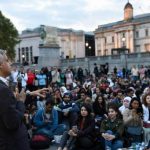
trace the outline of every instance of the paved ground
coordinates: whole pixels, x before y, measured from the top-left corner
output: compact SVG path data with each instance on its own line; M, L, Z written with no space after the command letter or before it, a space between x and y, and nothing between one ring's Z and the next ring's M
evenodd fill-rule
M43 150L57 150L58 145L54 144L51 144L49 148L47 149L40 149Z
M57 148L58 146L54 144L52 144L49 149L45 149L48 150L57 150Z

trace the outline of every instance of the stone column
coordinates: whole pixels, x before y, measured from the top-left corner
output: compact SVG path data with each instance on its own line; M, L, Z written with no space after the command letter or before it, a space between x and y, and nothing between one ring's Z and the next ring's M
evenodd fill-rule
M114 40L115 44L115 48L118 48L118 33L115 33L115 39Z
M133 53L134 51L134 33L132 29L130 32L130 53Z
M31 52L30 47L28 47L28 51L29 63L30 65L32 63L31 59L31 55L29 54L31 54L30 50Z
M97 43L99 42L97 42L98 38L95 38L95 56L98 56L97 52L98 54L97 50L98 52L98 50L97 46L98 47Z
M20 63L22 63L22 48L20 46Z
M122 42L121 39L121 35L122 34L118 33L118 48L121 48L122 47L122 43L120 42Z
M130 31L125 32L127 33L126 40L126 47L129 48L130 48L130 44L129 46L130 42L129 43L130 39L129 33Z
M101 47L101 51L103 57L104 54L104 45L105 43L104 38L102 38L100 39Z

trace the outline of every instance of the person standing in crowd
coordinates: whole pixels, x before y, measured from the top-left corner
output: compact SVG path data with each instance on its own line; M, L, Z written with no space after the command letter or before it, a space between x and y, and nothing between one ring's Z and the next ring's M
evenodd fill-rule
M35 75L30 68L29 70L28 68L27 73L28 78L27 83L27 88L29 91L33 91L34 89Z
M146 68L142 65L141 66L139 70L139 74L141 81L145 76Z
M67 69L66 72L65 76L66 78L66 85L72 85L73 81L73 74L71 70L69 69Z
M83 77L84 77L83 73L83 69L80 67L79 66L77 73L78 80L79 80L82 85L83 82Z
M12 70L11 75L13 79L13 82L15 88L17 85L17 79L18 71L16 66L13 66Z
M138 68L134 65L131 69L132 80L135 81L137 81L138 80L139 72Z
M94 72L93 72L95 76L95 78L99 77L99 73L98 68L96 63L94 63Z
M18 85L19 93L23 87L25 90L26 88L28 78L27 74L24 69L24 67L21 67L19 72L18 73L17 77Z
M45 75L42 68L40 72L40 73L36 75L36 77L38 81L38 85L41 90L43 88L46 87L46 73Z
M52 78L52 82L53 84L57 84L60 83L60 73L59 73L57 68L55 67L53 67L51 72Z
M113 70L114 70L114 75L117 75L117 71L118 71L117 67L115 66Z
M29 147L27 132L26 128L23 122L23 120L25 109L24 105L25 97L24 95L23 95L17 99L15 98L13 93L12 92L8 87L6 77L10 75L11 73L11 69L10 62L7 56L4 51L1 50L0 53L0 150L27 150L31 149Z

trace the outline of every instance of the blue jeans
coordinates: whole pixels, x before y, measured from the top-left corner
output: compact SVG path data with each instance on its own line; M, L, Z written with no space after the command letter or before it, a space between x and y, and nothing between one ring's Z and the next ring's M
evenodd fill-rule
M112 149L110 150L117 150L119 148L123 148L123 141L119 140L113 140L111 141L105 140L105 147L108 147ZM113 132L109 130L107 131L105 132L112 135L113 135Z
M56 135L62 135L65 130L66 130L66 126L64 124L61 124L57 125L58 126L54 129L49 127L42 128L36 131L35 134L42 134L48 136L49 138L53 138L55 134Z

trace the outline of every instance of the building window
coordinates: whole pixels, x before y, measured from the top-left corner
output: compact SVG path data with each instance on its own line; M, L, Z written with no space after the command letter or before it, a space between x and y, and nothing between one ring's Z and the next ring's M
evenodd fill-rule
M140 45L136 45L135 48L135 53L141 52L140 51Z
M114 43L114 36L112 36L112 43Z
M26 61L25 60L25 48L22 48L22 57L21 55L22 59L22 62Z
M136 31L136 36L135 34L136 38L139 38L139 31Z
M148 29L145 29L145 35L146 37L150 35L149 34Z
M64 51L61 51L61 56L60 56L63 60L64 58Z
M30 50L30 59L32 63L33 61L33 50L31 45Z
M100 56L101 56L101 50L98 50L98 51L97 55Z
M28 63L29 59L29 50L27 46L26 48L26 60Z
M123 39L125 37L125 33L123 33L122 35Z
M22 55L24 55L24 48L22 48Z
M70 56L66 55L66 59L69 59L69 57Z
M104 53L105 56L108 55L108 49L106 49L105 48Z
M105 43L107 43L107 37L104 38Z
M20 57L21 59L20 49L19 47L18 50L18 59L20 63L21 61L21 60Z

